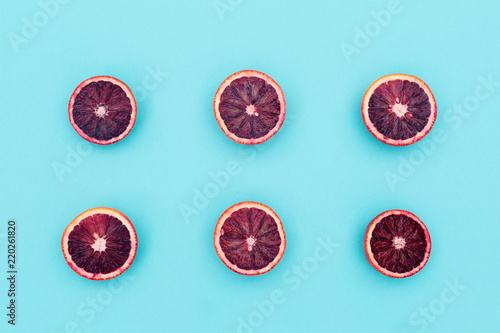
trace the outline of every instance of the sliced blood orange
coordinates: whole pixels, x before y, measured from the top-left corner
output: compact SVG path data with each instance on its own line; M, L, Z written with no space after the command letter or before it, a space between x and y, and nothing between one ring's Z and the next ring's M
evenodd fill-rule
M370 86L363 97L362 106L362 114L363 120L371 134L381 141L387 144L397 146L403 146L412 144L422 139L431 129L436 119L437 109L435 99L429 87L420 79L414 76L402 74L391 74L378 79Z
M119 211L109 208L100 207L87 210L75 218L64 231L62 239L62 248L64 256L69 266L79 275L92 280L104 280L111 279L119 275L129 268L135 257L137 249L137 235L134 227L128 218Z
M129 134L135 123L137 112L137 108L135 99L131 91L126 84L115 78L107 76L98 76L86 80L77 87L71 96L69 103L69 119L76 132L86 140L96 144L105 145L112 144L121 140Z
M265 74L257 71L249 70L245 70L233 74L223 81L216 93L214 100L214 110L216 119L220 127L229 138L239 143L250 145L264 142L273 136L281 127L285 119L286 107L284 95L280 87L272 78Z
M217 254L227 267L237 273L244 275L257 275L265 273L271 270L281 259L284 253L286 245L286 240L282 222L273 210L267 206L256 202L242 202L232 206L225 211L219 219L216 226L214 236L214 244Z
M426 264L429 258L431 249L431 242L429 233L425 225L418 217L411 213L403 210L391 210L378 215L369 225L366 232L364 244L366 253L368 260L373 267L380 272L388 276L396 278L404 278L415 274L421 270Z

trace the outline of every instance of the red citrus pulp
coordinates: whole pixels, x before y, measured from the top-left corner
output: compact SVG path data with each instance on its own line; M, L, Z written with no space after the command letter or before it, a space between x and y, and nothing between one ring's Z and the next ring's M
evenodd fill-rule
M274 211L266 205L254 202L242 202L232 206L225 211L219 219L216 225L214 236L214 244L217 254L227 267L237 273L244 275L257 275L265 273L271 270L281 259L284 253L286 245L286 240L282 222Z
M369 225L366 232L364 242L365 250L368 260L373 267L380 272L388 276L396 278L404 278L415 274L421 270L426 264L429 258L431 249L431 242L429 233L425 225L418 217L411 213L403 210L391 210L378 215Z
M363 97L362 106L362 114L363 120L370 133L379 140L387 144L397 146L403 146L412 144L422 139L431 129L436 119L437 109L435 99L429 87L420 79L414 76L402 74L391 74L378 79L370 86Z
M69 266L79 275L92 280L104 280L111 279L119 275L129 268L135 257L137 249L137 235L134 227L128 218L119 211L109 208L100 207L87 210L75 218L64 231L62 239L62 248L64 256Z
M214 100L214 111L217 122L226 135L231 139L239 143L246 144L258 144L264 142L273 136L280 128L284 122L286 110L286 105L283 92L280 87L272 78L265 74L257 71L249 70L245 70L233 74L223 81L216 93Z
M135 123L137 112L137 108L135 99L131 91L126 84L115 78L107 76L98 76L86 80L77 87L71 96L69 103L69 118L72 125L76 132L86 140L96 144L105 145L112 144L121 140L129 134Z

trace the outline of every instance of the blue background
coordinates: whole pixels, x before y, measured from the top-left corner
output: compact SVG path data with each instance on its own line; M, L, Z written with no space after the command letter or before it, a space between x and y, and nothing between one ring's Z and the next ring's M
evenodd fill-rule
M71 1L51 7L40 5L51 1L1 1L0 40L0 188L1 252L5 253L6 220L14 217L18 223L18 332L446 332L499 331L498 235L500 231L497 209L499 200L499 84L487 86L481 80L500 82L498 1L400 1L399 5L388 1L197 1ZM135 224L139 240L138 255L128 271L113 281L95 282L80 277L67 266L59 247L64 228L83 210L104 205L123 211ZM376 140L364 127L359 109L364 91L378 77L393 73L413 74L426 81L435 94L439 114L432 132L419 143L406 147L391 147ZM243 147L224 136L213 116L212 102L217 87L228 75L243 69L261 70L275 79L284 90L288 114L282 129L270 140L256 147ZM259 201L272 207L283 221L289 244L282 260L270 273L256 277L238 276L223 265L213 249L213 232L217 219L228 206L243 200ZM120 143L103 147L87 143L70 126L66 108L72 91L81 81L96 75L113 75L129 85L138 99L138 119L130 135ZM411 210L429 227L433 245L428 265L417 275L400 281L386 277L374 270L365 259L361 240L366 226L375 215L392 208ZM7 280L1 278L1 331L15 331L5 320ZM217 186L212 177L225 172L229 162L237 170ZM327 240L336 244L331 254L317 247ZM2 253L2 272L7 263ZM353 53L344 53L348 43Z

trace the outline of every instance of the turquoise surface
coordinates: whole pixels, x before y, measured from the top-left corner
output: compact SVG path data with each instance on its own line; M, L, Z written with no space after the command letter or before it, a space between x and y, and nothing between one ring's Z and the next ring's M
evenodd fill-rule
M500 82L498 1L306 1L264 0L154 1L43 0L39 1L2 1L0 27L0 200L1 332L422 332L498 332L499 294L499 162ZM112 281L96 282L79 277L65 264L60 245L63 230L81 211L102 205L120 210L133 220L140 242L135 262L127 272ZM374 80L391 72L417 75L431 87L438 105L438 118L430 134L419 143L405 147L392 147L379 142L365 129L359 109L364 92ZM243 69L261 70L275 79L284 90L288 113L282 129L266 143L249 148L227 139L213 117L212 101L217 88L228 75ZM217 219L228 206L244 200L260 201L272 207L282 219L288 242L284 258L270 273L256 277L239 276L225 267L213 249L213 233ZM132 133L120 143L103 147L85 142L68 122L67 103L79 82L96 75L112 75L129 84L138 101L138 118ZM393 207L412 211L428 225L433 244L429 264L414 277L400 280L388 278L374 270L365 259L362 244L364 230L373 217ZM7 324L6 223L13 218L18 222L17 327Z

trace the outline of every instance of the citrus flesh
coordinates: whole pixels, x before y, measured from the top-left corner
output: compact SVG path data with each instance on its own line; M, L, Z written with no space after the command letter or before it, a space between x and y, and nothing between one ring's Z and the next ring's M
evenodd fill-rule
M437 109L435 99L429 87L420 79L414 76L403 74L392 74L378 79L369 87L364 96L362 103L362 114L363 120L369 131L379 140L390 145L401 146L412 144L422 139L431 129L436 119Z
M115 78L107 76L97 76L84 81L75 90L70 98L69 107L69 117L72 125L79 135L86 140L96 144L105 145L112 144L121 140L129 134L135 123L137 112L136 101L131 91L126 84Z
M270 208L262 204L253 202L242 202L232 206L223 213L217 223L214 235L214 245L217 253L226 266L237 273L244 275L257 275L265 273L272 269L281 259L284 253L286 245L286 240L285 235L281 221L274 211Z
M257 71L249 70L245 70L236 73L228 77L221 85L217 91L214 100L214 111L216 119L224 133L230 138L238 143L247 144L259 144L269 139L279 130L284 121L286 110L284 95L280 87L272 78L265 74Z
M426 264L430 256L431 246L430 235L425 225L418 217L411 213L403 210L390 210L379 215L368 226L365 237L365 250L368 260L372 266L380 272L388 276L396 278L404 278L415 274L421 270Z
M85 211L73 220L64 231L62 241L62 248L64 256L69 266L79 275L92 280L105 280L113 278L124 272L132 263L135 257L137 249L137 235L134 227L128 218L119 211L109 208L100 207Z

